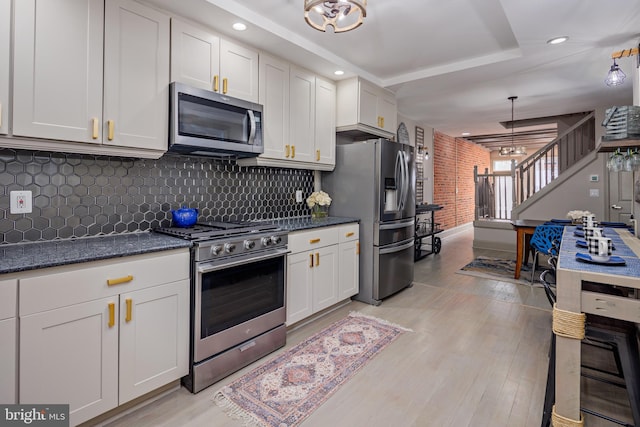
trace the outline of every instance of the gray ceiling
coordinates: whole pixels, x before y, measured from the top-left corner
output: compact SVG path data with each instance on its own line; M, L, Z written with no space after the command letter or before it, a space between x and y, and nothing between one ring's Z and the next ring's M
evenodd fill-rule
M617 61L629 77L623 85L612 88L606 86L603 81L612 62L610 57L613 52L638 46L640 39L640 0L368 0L367 15L361 28L345 33L323 33L309 27L303 20L303 0L146 0L153 4L206 25L232 37L309 68L334 80L333 70L342 69L347 77L357 74L396 93L399 113L451 136L460 136L462 132L470 132L472 140L481 135L511 133L499 123L511 120L511 105L507 98L516 94L514 117L518 120L577 113L615 105L631 105L633 101L633 71L638 57L624 58ZM240 19L250 27L242 33L230 30L231 24ZM568 42L550 46L546 41L560 35L570 36ZM549 129L548 124L515 131Z

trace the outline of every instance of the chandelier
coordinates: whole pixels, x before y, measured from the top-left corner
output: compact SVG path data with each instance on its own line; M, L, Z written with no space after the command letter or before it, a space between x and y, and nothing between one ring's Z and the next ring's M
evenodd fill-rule
M307 23L312 27L317 30L325 32L328 26L332 26L333 32L338 33L353 30L361 25L366 14L366 6L367 0L330 0L326 1L318 0L305 0L304 5L304 16Z
M610 69L604 82L609 86L614 86L621 85L626 77L626 74L620 68L616 62L616 59L637 55L638 55L638 66L640 66L640 44L638 47L615 52L610 56L613 60L613 64Z
M526 156L527 154L524 146L520 146L516 147L514 141L514 101L519 97L515 96L511 96L507 99L511 101L511 146L507 147L501 147L499 151L499 156Z

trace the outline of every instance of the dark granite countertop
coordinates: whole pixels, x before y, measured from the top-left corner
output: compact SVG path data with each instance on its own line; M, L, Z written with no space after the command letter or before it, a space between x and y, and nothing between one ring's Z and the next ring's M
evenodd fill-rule
M192 242L161 234L149 232L134 233L39 242L0 245L0 274L10 273L57 266L140 254L159 251L190 247Z
M334 217L330 216L322 219L313 219L310 217L288 218L271 220L266 221L277 225L281 228L291 232L317 228L344 224L356 222L359 223L360 219L356 218L342 217Z

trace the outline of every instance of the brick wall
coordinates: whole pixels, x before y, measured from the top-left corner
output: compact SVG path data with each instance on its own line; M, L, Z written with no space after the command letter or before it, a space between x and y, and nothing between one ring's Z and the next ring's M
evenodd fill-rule
M454 138L439 132L435 130L434 135L433 165L434 169L434 203L442 205L443 209L435 213L435 221L439 223L443 229L447 229L470 222L474 221L475 195L475 187L473 177L473 168L476 164L481 171L490 166L490 153L480 146L460 138Z

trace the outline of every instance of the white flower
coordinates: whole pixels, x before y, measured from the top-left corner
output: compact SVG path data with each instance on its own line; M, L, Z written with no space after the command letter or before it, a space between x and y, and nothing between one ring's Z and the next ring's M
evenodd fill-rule
M313 192L306 200L308 207L311 208L317 204L321 206L328 206L331 204L332 200L328 194L322 190L317 192Z

